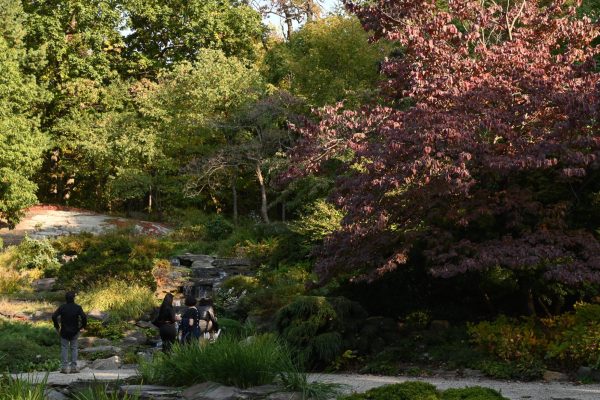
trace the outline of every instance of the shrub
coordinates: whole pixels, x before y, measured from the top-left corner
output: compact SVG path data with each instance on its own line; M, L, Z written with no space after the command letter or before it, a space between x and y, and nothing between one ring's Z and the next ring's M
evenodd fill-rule
M501 395L498 391L488 388L477 386L473 386L475 387L471 387L456 389L447 389L442 393L441 400L508 400Z
M209 217L209 218L205 225L206 233L206 239L209 240L216 241L224 239L231 235L233 231L233 224L224 217L220 215L216 214Z
M173 386L182 385L211 381L243 388L273 383L277 376L287 368L291 363L289 351L271 335L262 335L240 341L235 338L225 336L213 343L194 344L182 346L175 345L172 353L168 357L158 353L152 361L144 362L140 365L140 372L145 382L160 384L167 384Z
M124 281L117 281L113 280L103 284L97 284L79 296L79 301L82 306L88 310L95 309L109 313L111 319L118 321L123 320L136 319L140 318L143 314L157 305L157 300L152 290L136 284L132 284Z
M36 269L41 271L47 276L54 276L60 267L60 264L57 258L57 252L49 241L45 238L40 240L32 239L26 236L19 245L15 247L15 255L16 267L18 270L27 269Z
M468 329L474 343L488 353L504 361L520 360L537 358L541 358L545 355L546 341L544 335L535 325L536 321L532 318L526 319L521 322L502 316L492 322L485 321L474 325L470 325Z
M295 351L298 362L305 362L312 367L323 367L335 361L345 347L344 334L352 334L355 330L357 324L364 320L365 315L364 311L345 298L328 298L316 296L299 296L293 302L279 310L276 316L276 327L281 336Z
M598 366L600 359L600 305L596 304L576 303L574 312L542 320L548 331L549 341L547 353L547 357L569 367L576 367L582 365Z
M132 235L126 232L113 232L96 236L84 235L74 235L62 237L55 242L55 246L62 252L66 254L77 255L76 259L62 266L58 277L61 284L68 288L86 288L109 279L116 279L124 281L135 282L154 289L156 285L152 272L155 260L167 255L170 251L169 243L152 237Z
M112 340L116 340L120 339L124 337L124 333L131 328L127 322L123 321L116 321L114 320L103 323L99 321L93 320L88 319L88 324L86 330L86 335L89 336L104 338Z
M439 400L440 398L436 387L428 383L414 381L416 382L407 382L396 384L387 385L368 390L367 392L360 394L355 394L342 397L341 400Z
M7 294L15 293L23 289L26 285L26 280L18 271L8 268L0 268L0 293Z
M347 396L341 397L340 400L508 400L498 392L492 389L477 386L458 389L448 389L440 393L432 384L415 381L396 384L387 385L372 389L362 394L354 394Z
M0 358L0 371L21 372L27 372L37 370L53 370L59 366L59 338L53 327L49 324L40 324L16 323L0 320L0 354L5 356Z
M529 381L541 378L545 370L545 367L542 361L535 359L523 359L525 360L513 361L503 361L487 360L480 363L479 368L483 373L490 377L497 379L516 379L525 381Z

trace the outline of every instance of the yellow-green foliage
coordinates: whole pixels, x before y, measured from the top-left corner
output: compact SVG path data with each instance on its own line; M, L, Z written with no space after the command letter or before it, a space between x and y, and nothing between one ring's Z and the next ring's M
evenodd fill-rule
M293 225L293 230L305 237L310 244L321 240L336 230L340 228L343 213L332 205L323 200L318 200L306 210L305 214Z
M95 285L87 291L79 296L78 300L83 307L87 311L94 309L108 312L111 317L116 320L136 319L140 317L146 312L158 304L157 300L152 290L146 287L134 283L123 281L109 281L108 283Z
M260 241L247 240L236 246L236 255L242 257L247 258L252 261L256 265L260 265L267 264L279 246L280 238L274 237L270 238L267 238Z
M505 361L519 360L525 358L535 358L541 356L545 353L547 342L541 332L536 328L534 319L512 320L502 315L494 322L485 321L478 324L469 326L469 334L471 335L473 342L485 351Z
M469 332L472 338L473 342L488 353L503 361L543 360L569 367L575 367L583 365L598 366L600 361L600 305L595 304L577 303L574 311L553 317L538 320L531 318L520 320L511 320L503 316L492 322L482 322L478 324L469 326Z

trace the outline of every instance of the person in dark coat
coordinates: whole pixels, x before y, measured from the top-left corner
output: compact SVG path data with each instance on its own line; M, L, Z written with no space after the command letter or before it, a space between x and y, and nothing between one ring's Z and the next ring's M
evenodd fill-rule
M52 315L52 319L54 326L61 338L61 360L62 362L61 373L78 373L77 365L78 349L77 340L81 329L85 329L87 325L87 318L81 306L74 302L75 296L75 292L66 292L65 297L66 303L61 305ZM70 371L69 370L69 348L71 352Z
M183 312L181 319L181 343L192 343L195 339L196 343L200 337L200 329L199 322L200 322L198 309L196 307L197 300L192 296L187 296L185 300L185 304L188 308Z
M164 298L159 310L155 325L159 328L160 335L162 342L162 348L163 352L167 353L171 352L171 348L176 339L177 333L176 321L178 319L174 311L173 304L173 296L171 293L167 293Z

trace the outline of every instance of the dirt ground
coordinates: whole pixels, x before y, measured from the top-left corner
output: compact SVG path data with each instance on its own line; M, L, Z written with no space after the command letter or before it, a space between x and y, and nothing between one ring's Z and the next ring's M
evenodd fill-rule
M0 236L3 240L5 245L17 244L27 235L32 238L54 237L84 232L98 234L117 227L125 227L130 226L140 233L150 235L165 235L171 230L163 224L132 219L120 218L112 216L74 208L44 205L38 205L28 209L25 216L19 224L12 231L5 227L0 230Z

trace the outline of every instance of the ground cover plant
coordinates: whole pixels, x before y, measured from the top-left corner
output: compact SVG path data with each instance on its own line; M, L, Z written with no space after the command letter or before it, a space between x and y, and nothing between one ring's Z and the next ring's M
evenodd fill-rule
M480 387L470 387L459 389L450 389L443 391L437 390L436 387L428 383L415 381L382 386L369 390L365 393L349 395L337 398L340 400L508 400L498 392L492 389Z
M40 370L52 371L57 369L59 365L59 360L60 342L56 332L50 323L38 323L34 324L18 322L13 322L0 319L0 355L0 370L4 371L17 372Z

